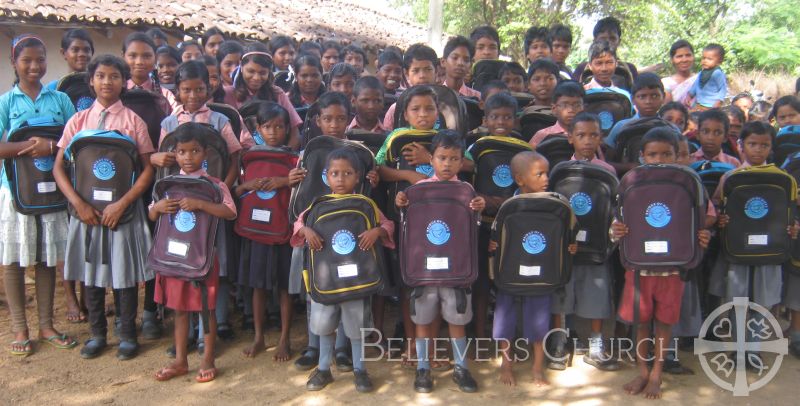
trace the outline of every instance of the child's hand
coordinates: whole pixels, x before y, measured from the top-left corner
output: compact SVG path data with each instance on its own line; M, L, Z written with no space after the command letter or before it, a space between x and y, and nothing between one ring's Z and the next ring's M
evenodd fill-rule
M376 188L378 184L380 179L379 175L377 171L373 169L367 173L366 177L369 181L372 188Z
M727 214L721 213L718 215L717 224L718 228L722 229L726 227L729 222L730 218Z
M403 148L402 153L403 157L409 164L414 166L424 164L430 164L432 156L429 151L423 146L415 142Z
M699 230L697 236L699 244L703 249L707 248L709 244L711 238L711 234L709 230L703 229L704 230Z
M399 208L403 208L408 206L409 202L407 196L404 192L400 191L396 193L395 205Z
M170 167L176 163L176 156L174 152L158 152L151 154L150 159L152 165L161 168L166 167Z
M484 198L480 196L479 196L472 199L469 204L470 209L474 211L479 213L483 211L485 208L486 203Z
M370 250L374 245L377 240L381 237L382 232L384 229L379 226L363 232L359 236L359 248L364 251Z
M293 168L289 173L289 186L293 186L299 183L305 178L307 171L306 169L300 168Z
M489 253L490 252L494 252L496 251L498 247L498 243L496 241L490 240L488 248Z
M288 186L289 182L288 178L282 177L277 177L273 178L265 178L265 182L261 189L261 190L268 191L276 190L277 189Z
M100 220L102 213L89 204L83 201L82 200L79 204L75 205L76 212L80 220L84 223L88 225L95 226L100 224Z
M313 250L318 251L322 249L322 240L320 236L312 229L308 227L303 227L301 230L304 237L309 246Z
M798 233L800 233L800 225L796 220L794 223L787 228L787 230L790 236L795 241L798 237Z
M611 226L612 231L612 235L615 240L619 240L627 235L629 231L627 226L620 222L615 220Z
M55 142L49 139L41 137L33 136L28 140L33 142L30 146L26 147L17 154L18 156L29 155L33 158L36 158L53 155L55 151Z
M577 243L573 243L568 246L568 251L571 255L575 255L577 253L577 249L578 249Z
M118 224L120 219L124 213L128 206L121 201L118 201L108 205L103 211L101 224L111 229L115 229Z
M172 214L176 213L179 207L179 201L176 199L170 199L166 198L156 202L153 206L153 211L158 214Z
M261 190L261 189L266 178L256 178L248 181L240 185L240 187L247 191L254 191Z
M178 203L181 210L186 211L204 211L205 206L206 202L205 201L193 198L182 198Z

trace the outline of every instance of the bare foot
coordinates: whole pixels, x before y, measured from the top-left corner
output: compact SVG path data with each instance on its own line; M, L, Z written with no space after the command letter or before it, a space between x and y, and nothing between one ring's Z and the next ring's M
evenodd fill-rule
M281 340L278 344L276 351L272 359L277 362L285 362L291 359L291 352L289 344L287 341Z
M263 339L259 340L256 340L248 347L243 350L243 355L249 358L252 358L256 356L260 353L265 351L266 347Z
M633 395L637 395L641 393L647 383L647 378L640 376L638 376L631 381L623 386L623 390L625 390L628 394Z
M516 382L515 378L513 374L513 363L504 361L501 365L500 370L499 381L508 386L516 386Z
M536 387L542 387L549 386L550 384L548 380L547 380L543 371L533 371L533 376L532 381Z
M648 380L647 384L642 392L645 398L650 399L661 399L661 380Z

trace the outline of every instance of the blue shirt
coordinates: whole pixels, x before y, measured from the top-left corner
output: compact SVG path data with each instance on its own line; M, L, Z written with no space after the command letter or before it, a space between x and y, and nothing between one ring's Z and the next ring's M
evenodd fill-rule
M690 89L688 94L695 97L695 104L710 108L716 103L724 100L728 93L727 78L720 68L713 72L711 77L705 85L701 89L699 76Z
M608 136L604 140L605 144L612 148L616 148L616 139L620 133L621 129L626 123L640 118L638 111L635 115L627 119L623 119L619 121L614 125L610 131Z

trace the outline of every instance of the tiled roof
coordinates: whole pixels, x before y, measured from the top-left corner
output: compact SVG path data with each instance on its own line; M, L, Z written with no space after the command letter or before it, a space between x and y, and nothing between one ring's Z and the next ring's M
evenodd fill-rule
M231 35L242 38L266 39L275 35L288 35L298 40L331 39L349 39L368 48L379 48L389 45L404 47L416 42L425 42L426 30L422 26L374 9L356 4L348 0L191 0L184 1L154 0L4 0L0 4L0 20L60 23L68 22L93 26L159 26L195 34L201 33L206 29L214 26Z

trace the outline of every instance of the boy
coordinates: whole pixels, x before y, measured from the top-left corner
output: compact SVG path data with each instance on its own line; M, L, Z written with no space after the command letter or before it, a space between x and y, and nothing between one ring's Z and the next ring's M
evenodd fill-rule
M401 54L391 50L385 50L378 56L376 76L380 81L386 93L392 95L396 95L402 84L403 76L403 58Z
M430 339L439 335L437 331L433 331L431 325L440 313L447 322L456 364L453 374L453 379L461 391L470 393L478 390L477 383L468 370L466 359L467 343L465 327L472 319L471 294L466 289L466 310L459 314L456 297L460 294L457 288L424 287L420 296L411 298L416 313L411 316L416 326L416 346L418 361L414 385L415 392L427 393L432 391L433 385L428 354ZM417 182L426 182L447 181L460 182L456 176L459 171L464 158L465 146L462 138L456 132L444 130L435 136L431 145L432 158L431 163L434 169L434 176ZM485 200L479 196L472 199L469 204L470 209L478 213L482 212L485 206ZM398 207L407 207L410 203L404 192L398 192L395 202Z
M573 119L578 113L582 112L584 107L583 100L585 93L583 89L577 82L571 81L565 81L556 86L553 95L552 111L557 120L556 124L538 131L529 142L533 148L534 148L547 137L553 134L559 134L566 133Z
M609 43L611 49L615 54L621 42L622 32L620 21L613 17L606 17L597 22L593 30L593 42L604 41ZM573 74L573 78L579 81L582 74L586 67L587 63L583 62L577 66ZM630 72L634 80L638 77L638 73L637 68L633 64L625 62L619 62L625 65Z
M360 47L353 44L351 44L343 48L342 53L344 56L344 62L354 67L356 70L359 76L364 72L365 65L367 60L367 56L364 50Z
M552 51L552 42L549 35L548 29L544 27L531 26L527 31L524 38L524 48L526 56L530 66L540 59L546 58L550 58ZM529 74L533 72L530 70Z
M559 70L557 65L549 59L539 59L531 64L529 70L528 91L535 97L531 105L546 106L550 106L553 101L553 93L555 88L558 83L559 74Z
M351 104L346 95L335 91L331 91L322 95L317 102L320 112L316 119L316 123L323 135L344 139L348 124L350 121Z
M518 62L508 62L500 69L499 74L500 80L505 83L509 91L519 93L523 93L527 90L525 84L527 75L523 67Z
M685 101L687 107L700 110L705 110L715 108L719 108L727 95L728 89L726 76L720 67L724 59L725 51L721 45L712 43L707 45L702 52L701 65L702 69L697 79L689 90L688 95Z
M589 339L589 352L583 356L584 362L602 371L614 371L620 368L616 360L604 355L602 331L602 321L612 316L612 276L608 263L597 265L574 265L572 277L562 293L553 294L553 328L562 328L560 314L573 314L591 321L591 335ZM568 140L575 150L571 160L580 160L603 167L616 175L616 171L611 165L596 157L602 138L601 124L598 116L588 112L580 112L568 124ZM555 336L556 342L553 358L548 364L549 369L562 370L566 368L565 335L560 334Z
M445 70L445 81L441 84L457 92L462 96L480 99L480 92L469 87L465 83L465 79L472 65L472 59L475 53L474 45L466 38L462 36L457 36L452 38L446 43L442 60L442 65Z
M618 63L616 53L608 42L600 40L592 43L589 49L589 61L588 65L591 69L593 75L591 81L584 85L585 89L602 88L617 88L613 80L615 71Z
M737 167L742 163L736 158L727 154L722 151L722 144L725 140L729 131L729 122L727 114L718 109L711 109L700 113L698 120L697 140L701 144L701 148L696 151L692 156L694 162L702 160L716 161L731 164Z
M337 42L333 41L325 41L322 45L321 63L323 68L323 74L329 72L335 64L339 63L340 59L340 55L342 48Z
M352 104L355 107L356 115L347 127L347 131L354 129L360 129L379 134L385 134L386 130L384 129L379 117L383 109L384 103L383 99L384 95L384 90L379 80L373 76L365 76L356 81L353 91Z
M637 364L639 375L622 387L628 394L636 395L642 392L647 399L656 399L661 397L661 376L663 365L664 346L670 338L672 325L678 322L680 314L680 308L684 285L678 270L652 272L628 269L625 273L625 281L619 313L619 317L626 322L632 322L634 318L634 272L639 272L640 306L636 337L641 342L635 343ZM648 131L643 138L640 153L645 164L675 164L678 150L677 133L673 128L661 127ZM616 242L628 235L628 226L616 219L612 224L612 240ZM650 324L655 317L655 346L652 370L648 367L650 344L645 338L650 337ZM710 232L705 229L698 231L697 237L701 247L706 248L710 239ZM709 205L706 220L706 224L715 222L715 211L713 205Z
M470 35L470 41L475 45L475 53L474 57L475 61L482 60L495 60L499 59L500 51L500 40L498 32L494 27L488 26L480 26L473 30Z
M571 46L573 40L571 30L568 26L561 24L555 24L550 27L549 34L552 44L552 58L559 66L562 79L567 80L572 79L572 71L566 64L566 60L571 52Z
M406 79L408 82L409 86L423 85L424 84L430 85L436 83L436 71L439 66L439 59L433 49L423 44L414 44L409 47L403 57L403 67ZM395 102L387 111L383 123L384 128L390 131L394 128L394 119L396 106Z
M328 91L336 92L340 92L349 98L353 96L353 89L356 81L359 77L356 68L346 63L339 63L334 65L328 73Z

